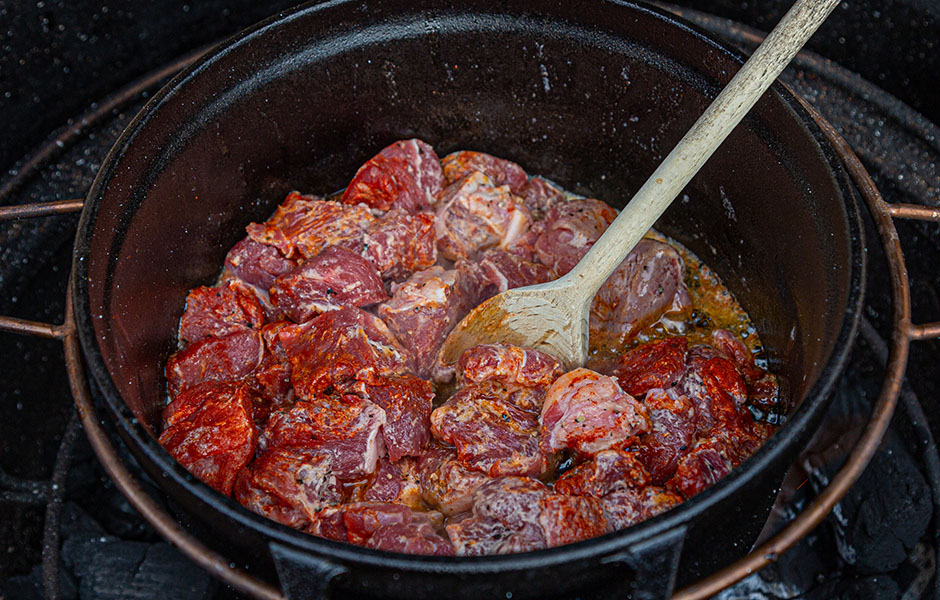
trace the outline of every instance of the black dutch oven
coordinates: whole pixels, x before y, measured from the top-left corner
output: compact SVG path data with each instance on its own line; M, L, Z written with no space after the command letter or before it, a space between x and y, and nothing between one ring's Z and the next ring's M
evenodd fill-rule
M246 223L264 219L291 189L322 193L341 189L359 165L393 140L420 136L443 154L456 149L477 149L507 158L574 191L622 206L740 65L742 57L695 29L650 6L611 2L379 0L367 3L340 1L299 7L240 34L173 80L133 121L104 162L87 199L76 243L74 300L81 343L94 382L122 436L141 464L188 518L222 542L235 562L276 567L287 592L360 597L445 598L661 595L731 562L749 549L766 518L783 473L816 428L851 345L861 301L864 249L854 197L833 153L807 115L781 85L774 85L656 226L688 247L719 273L755 321L789 407L788 422L756 454L718 484L667 513L623 531L563 547L514 555L467 558L432 558L375 551L312 537L257 516L193 478L155 441L165 397L163 365L176 346L175 333L187 289L215 281L226 252L243 234Z

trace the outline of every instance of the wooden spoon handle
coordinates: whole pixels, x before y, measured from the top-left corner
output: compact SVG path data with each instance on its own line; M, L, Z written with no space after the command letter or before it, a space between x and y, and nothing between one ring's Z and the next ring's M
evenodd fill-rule
M572 286L571 291L579 296L576 300L588 302L604 282L639 241L751 108L836 6L840 0L798 0L754 53L633 197L630 202L574 269L565 277Z

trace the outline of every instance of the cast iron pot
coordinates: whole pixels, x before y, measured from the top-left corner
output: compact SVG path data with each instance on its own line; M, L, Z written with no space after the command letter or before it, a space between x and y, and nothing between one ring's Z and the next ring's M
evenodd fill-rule
M227 249L244 236L247 223L264 219L292 188L322 194L340 189L363 162L394 140L420 136L442 155L456 149L477 149L510 159L577 192L622 206L736 69L741 57L707 36L652 7L623 3L518 2L381 0L367 3L340 1L299 7L237 36L172 81L136 117L103 163L86 203L76 243L74 300L81 343L94 381L123 438L141 464L188 518L226 542L235 563L275 564L286 592L412 598L561 597L567 594L620 597L633 592L658 595L695 580L747 552L762 526L783 473L816 427L851 344L862 298L863 247L854 197L829 146L794 99L779 85L763 98L656 226L683 243L717 271L754 319L790 407L788 423L752 457L717 485L661 516L619 532L564 547L506 556L436 559L374 551L308 536L257 516L188 475L155 440L166 392L162 366L176 346L175 331L188 289L215 281Z

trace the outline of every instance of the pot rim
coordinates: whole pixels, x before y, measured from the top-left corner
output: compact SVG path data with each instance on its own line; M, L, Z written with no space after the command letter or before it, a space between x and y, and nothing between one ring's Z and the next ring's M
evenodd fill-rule
M350 3L354 0L339 0L334 2L307 3L277 14L229 38L211 50L161 88L134 117L103 160L85 200L74 247L72 301L75 307L76 329L86 363L99 392L122 434L133 439L140 450L178 486L237 524L263 535L267 540L319 555L360 565L432 573L469 574L530 569L604 556L629 549L638 543L681 527L713 506L729 499L739 487L776 461L791 441L780 433L804 430L820 417L827 403L818 401L810 411L811 398L827 398L846 365L859 322L864 293L865 272L863 231L855 194L839 160L824 134L788 88L776 81L766 93L785 105L818 145L842 195L850 241L848 293L840 331L820 375L786 423L751 456L722 479L694 497L661 514L627 528L590 539L553 548L511 554L473 557L436 557L375 550L318 537L295 530L254 513L195 478L170 455L135 417L121 397L104 361L93 326L88 285L88 258L98 209L117 165L139 132L165 103L172 101L174 93L235 48L247 44L282 25L312 13ZM745 55L700 28L660 8L640 2L613 0L609 4L649 15L714 47L734 63L743 64Z

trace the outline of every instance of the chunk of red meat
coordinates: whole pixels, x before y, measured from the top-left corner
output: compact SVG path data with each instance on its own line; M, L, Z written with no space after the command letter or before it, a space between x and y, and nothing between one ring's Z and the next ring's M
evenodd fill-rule
M483 484L491 479L480 472L465 467L458 461L455 451L438 446L433 446L419 458L417 465L417 473L420 483L423 498L427 503L441 511L446 516L451 516L470 510L472 506L474 492Z
M434 227L435 219L433 213L421 212L412 214L399 209L394 209L370 225L363 238L363 257L374 265L383 279L398 281L408 277L413 272L428 268L435 264L437 257L436 237Z
M317 521L322 510L340 503L342 499L340 488L332 469L333 458L328 454L299 448L279 448L265 451L248 467L240 472L234 487L234 499L256 513L293 528L302 529Z
M483 173L497 186L507 185L514 195L522 195L528 182L528 176L521 166L511 161L480 152L470 151L458 151L447 155L441 160L445 182L449 184L464 178L476 171Z
M374 266L360 256L342 247L333 246L324 250L289 273L278 277L270 289L271 301L291 320L298 323L306 322L318 314L343 307L365 307L388 299L383 283Z
M543 352L533 349L500 344L476 345L462 354L458 362L458 378L462 385L490 380L499 382L507 387L546 388L565 372L558 360ZM530 408L541 409L540 404Z
M667 313L682 311L692 305L684 283L685 266L678 252L668 244L649 239L642 239L610 276L594 297L591 309L590 326L591 341L594 346L604 345L613 349L620 348L644 329L657 322Z
M429 210L435 205L436 196L444 186L444 180L440 160L431 146L418 139L397 141L380 151L377 155L361 166L344 192L342 203L353 205L364 204L376 210L385 211L397 208L410 212Z
M555 491L562 494L601 497L612 492L630 489L637 489L646 486L648 478L646 470L634 453L621 450L605 450L598 453L590 460L567 472L557 479L554 486Z
M601 501L606 519L612 531L619 530L657 515L681 503L682 497L671 491L655 486L648 486L641 489L633 489L614 492L603 497Z
M474 173L448 186L441 194L436 215L435 229L439 251L446 259L455 260L462 258L476 259L479 253L491 248L510 248L526 235L531 223L531 217L523 204L509 192L508 187L495 187L489 178L479 172Z
M247 231L251 239L263 244L275 247L286 259L314 257L328 246L341 245L357 251L361 249L362 237L369 225L375 218L367 208L360 206L350 206L334 201L326 201L313 196L305 196L292 191L270 219L261 224L253 223L248 225Z
M256 407L255 420L260 423L266 422L269 411L294 401L294 396L290 378L291 370L289 361L278 336L279 332L285 327L291 325L288 321L277 321L263 326L261 332L265 348L265 354L261 364L254 374L257 389L264 401L263 407Z
M547 547L554 547L587 539L602 535L608 531L608 525L603 509L601 501L596 498L587 496L569 496L557 494L551 494L540 498L540 512L538 520L544 533Z
M383 427L383 436L391 461L397 461L404 456L420 456L430 439L430 417L435 393L433 385L429 382L413 376L406 376L385 378L378 384L370 384L359 382L353 385L352 390L385 410L386 421Z
M776 376L756 366L753 355L749 352L743 342L727 330L718 329L714 331L712 335L714 345L733 361L743 377L747 387L748 404L766 412L778 410L779 390Z
M618 357L615 369L612 374L624 390L638 398L654 388L667 389L677 384L685 372L688 343L685 337L673 337L643 344Z
M465 314L466 303L455 285L457 273L453 270L445 270L438 265L416 273L403 283L392 286L393 294L391 300L379 306L377 312L414 358L417 375L426 377L431 373L439 350L446 336Z
M408 506L414 509L420 509L423 505L421 487L419 479L417 459L405 457L393 463L386 456L379 459L372 481L363 492L362 499L368 502L380 502L400 504Z
M253 330L247 330L219 338L208 338L188 346L170 357L165 368L169 393L171 398L188 388L205 381L239 381L251 375L262 363L264 355L264 346L260 332Z
M260 328L264 322L264 311L257 297L245 284L232 280L215 287L201 287L193 289L187 296L185 310L180 320L179 337L182 343L189 344L208 338L219 338L234 333Z
M539 177L531 177L521 195L526 206L528 208L534 219L538 220L543 218L548 212L551 207L557 203L566 202L567 198L562 190L550 182Z
M261 290L268 290L276 278L289 272L297 266L297 261L285 258L276 247L258 242L249 236L238 242L228 253L225 260L225 273Z
M431 431L436 438L455 446L461 463L494 477L504 475L540 476L548 470L548 458L539 450L539 425L537 413L521 409L510 401L510 392L494 381L466 386L455 394L431 414Z
M453 521L446 526L447 533L454 544L457 555L467 556L511 553L541 549L546 547L545 535L539 522L541 510L541 499L550 493L540 481L523 477L502 477L483 484L474 493L472 517Z
M213 400L220 397L235 396L247 398L250 402L252 395L251 390L242 383L232 382L207 381L188 388L176 396L162 411L162 420L163 428L166 429L178 423L191 418L208 400Z
M384 445L380 430L387 420L384 411L376 405L357 396L347 395L340 399L322 396L311 401L298 401L288 410L281 410L272 414L262 436L262 447L267 448L298 447L331 455L333 463L333 473L342 481L353 481L375 472L378 459L384 454Z
M725 477L744 458L740 455L740 451L725 435L699 440L689 452L679 461L675 474L666 485L688 498L697 494Z
M677 390L688 397L693 404L698 435L706 435L715 428L730 432L740 432L745 430L753 419L743 406L747 399L746 385L734 365L715 350L705 346L698 346L689 351L688 367L685 374L677 386Z
M550 207L543 221L542 232L534 245L539 261L552 269L557 276L561 276L569 272L580 260L616 217L617 212L605 203L595 199L579 199L556 204Z
M235 388L219 386L212 391L200 395L201 403L192 411L172 410L167 420L172 424L161 433L158 440L176 460L191 473L209 486L226 495L231 493L237 473L250 462L257 446L258 434L252 419L252 401L250 389L243 386Z
M369 548L409 554L441 556L453 556L455 552L453 544L446 538L437 533L429 523L417 519L409 523L387 525L375 531L365 545Z
M344 521L348 541L355 544L364 544L375 532L384 527L391 525L408 523L412 521L413 512L409 507L398 504L370 502L348 504L345 508Z
M380 384L383 378L414 372L413 360L380 318L356 308L347 307L325 313L301 325L284 327L278 335L291 363L291 378L296 394L301 398L313 398L325 390L350 384L355 381Z
M569 447L582 455L593 455L602 450L623 447L633 442L636 436L649 430L648 414L644 406L622 390L614 379L580 367L561 376L548 388L542 410L541 447L546 454Z
M695 413L693 406L689 399L675 390L654 389L649 391L644 402L649 411L651 427L649 432L641 437L633 448L636 456L648 470L650 481L658 485L664 484L675 473L679 460L688 453L693 443L696 428Z
M518 254L499 249L486 251L479 260L473 261L461 259L457 261L455 269L466 280L467 297L471 299L469 308L472 308L489 298L507 290L546 282L553 279L553 275L548 267L528 260Z
M305 530L306 532L316 536L336 541L347 542L346 528L344 520L345 510L345 505L338 506L325 508L319 515L318 519L310 524Z

